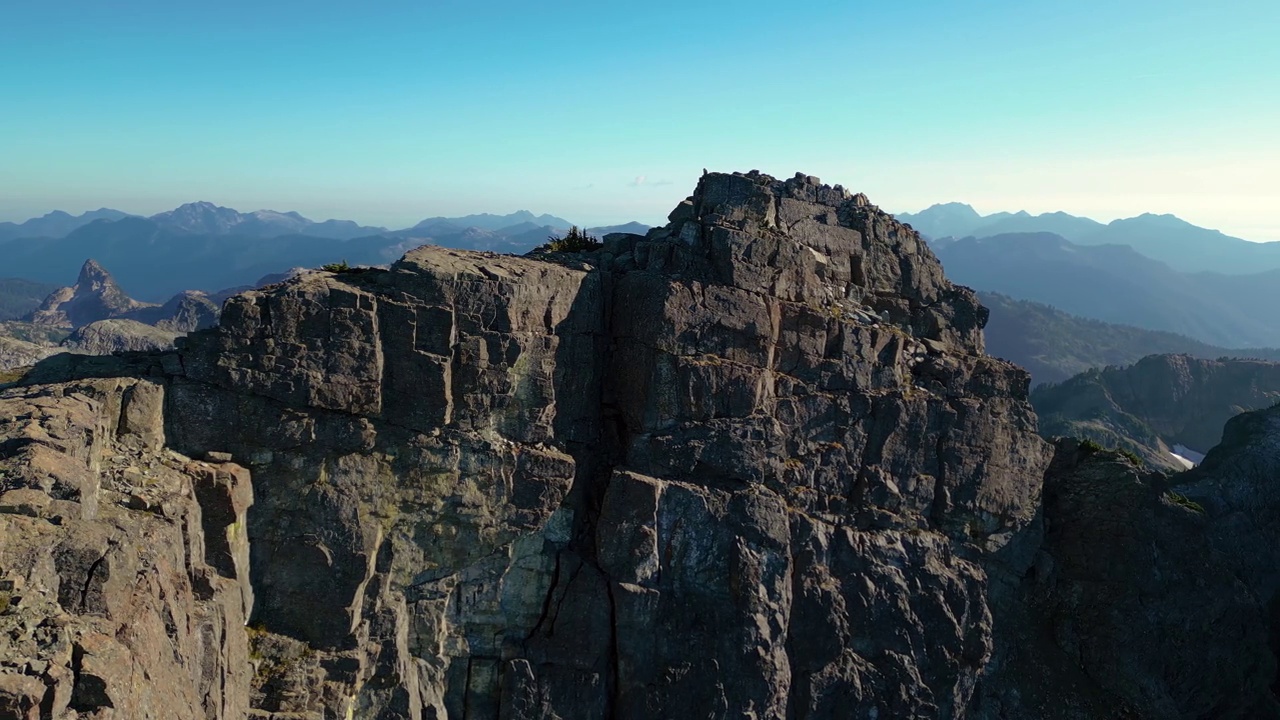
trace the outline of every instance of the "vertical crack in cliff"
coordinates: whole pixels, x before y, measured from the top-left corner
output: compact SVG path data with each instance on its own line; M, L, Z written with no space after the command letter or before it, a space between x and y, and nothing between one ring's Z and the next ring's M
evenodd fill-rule
M462 720L468 720L472 715L472 690L473 670L474 660L472 656L467 656L466 659L467 664L463 692L463 716Z
M609 664L609 676L606 680L606 711L608 717L615 717L618 713L621 679L620 666L618 621L617 602L615 596L615 583L610 583L607 587L607 597L609 605L610 629L609 647L606 652Z
M540 617L532 629L525 638L526 643L537 635L542 628L547 623L561 575L562 553L558 551L555 555L555 562L552 575L545 598L544 598Z
M81 593L79 606L81 614L89 612L88 602L92 584L99 569L104 563L108 554L110 553L111 547L100 557L92 563L87 572L86 577Z

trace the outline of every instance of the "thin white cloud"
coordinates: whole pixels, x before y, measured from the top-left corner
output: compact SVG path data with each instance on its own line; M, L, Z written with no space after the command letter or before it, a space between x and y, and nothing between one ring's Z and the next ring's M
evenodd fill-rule
M650 180L646 175L637 175L628 185L632 187L653 187L668 186L674 183L669 180Z

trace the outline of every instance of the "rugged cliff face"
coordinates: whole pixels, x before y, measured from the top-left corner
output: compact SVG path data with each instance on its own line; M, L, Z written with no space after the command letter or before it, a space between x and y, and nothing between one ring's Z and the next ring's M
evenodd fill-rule
M0 717L33 720L41 718L245 718L248 712L250 667L244 623L251 606L245 515L253 496L247 471L230 463L198 463L164 448L164 382L125 378L73 382L0 393Z
M1172 477L1143 471L1119 453L1092 450L1074 440L1060 440L1044 484L1044 532L1035 563L1019 580L995 593L996 653L975 699L974 718L1082 720L1189 718L1279 718L1276 652L1280 649L1280 566L1275 539L1280 532L1280 496L1275 479L1280 471L1280 410L1274 408L1237 416L1226 425L1223 441L1198 468Z
M1224 423L1240 413L1270 407L1280 401L1280 363L1255 360L1204 360L1185 355L1152 355L1130 366L1088 371L1057 385L1038 387L1031 397L1040 419L1040 430L1045 437L1066 436L1089 438L1111 447L1121 447L1137 454L1153 467L1180 471L1187 468L1173 454L1198 460L1222 439Z
M859 196L803 176L784 181L755 174L708 174L665 226L643 235L611 235L595 253L520 258L422 247L385 270L309 274L229 300L219 328L192 334L176 353L108 358L61 356L46 361L4 397L57 418L15 409L16 436L44 438L41 442L85 465L76 484L27 462L11 504L24 528L5 533L2 570L25 588L47 588L13 607L73 629L57 653L17 645L0 668L0 714L53 704L67 717L450 718L880 717L897 718L1027 717L1038 692L1018 653L1024 636L1058 619L1035 603L1048 560L1097 541L1070 505L1041 508L1041 490L1054 450L1036 434L1026 372L982 354L983 311L969 290L950 285L920 238ZM1253 692L1273 674L1263 639L1239 670ZM1085 689L1049 682L1042 707L1077 707ZM1103 661L1108 645L1065 646L1062 657ZM134 690L140 677L165 678L165 703ZM42 559L41 550L84 537L99 545ZM1088 579L1091 566L1061 561L1055 577ZM1083 583L1071 603L1100 603L1097 586ZM75 647L94 632L117 644ZM1147 699L1107 687L1097 697ZM25 439L2 452L18 459Z
M229 302L219 331L194 335L181 353L184 375L173 380L168 417L173 445L190 455L223 450L253 469L257 502L249 521L257 622L267 632L303 641L315 651L312 669L260 693L263 710L353 713L361 717L484 716L645 717L716 714L749 707L762 716L821 716L844 711L949 717L962 712L991 647L984 564L1034 513L1047 450L1035 434L1024 372L981 355L982 310L968 291L951 286L919 238L859 197L801 176L783 183L761 175L708 175L666 226L645 236L616 236L592 256L522 259L421 247L386 271L315 275Z

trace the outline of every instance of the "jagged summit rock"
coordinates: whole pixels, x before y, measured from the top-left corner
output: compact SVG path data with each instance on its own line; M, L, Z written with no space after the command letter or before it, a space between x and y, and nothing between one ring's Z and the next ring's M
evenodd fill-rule
M59 289L47 296L41 305L21 322L0 324L0 340L4 341L4 352L0 352L0 370L10 370L26 366L61 351L90 354L172 349L176 338L185 333L215 325L219 317L222 298L195 291L178 294L162 306L135 301L122 290L108 271L92 258L83 265L74 286Z
M104 268L93 259L88 259L82 267L77 280L77 285L88 290L101 292L110 286L114 286L114 281Z
M1036 436L1025 372L981 354L982 311L969 291L951 286L920 238L862 197L803 175L782 182L761 174L709 173L664 226L643 235L611 235L595 253L522 258L422 246L386 270L308 274L228 300L220 327L189 336L171 389L172 444L192 456L223 450L250 463L255 475L255 619L270 632L312 647L329 668L361 637L380 638L358 677L323 671L293 690L291 697L355 697L368 716L519 715L538 707L563 717L702 715L754 706L762 716L828 716L837 710L918 718L962 713L991 646L986 569L1034 515L1048 446ZM300 699L282 711L315 711Z
M916 336L954 344L978 355L982 352L981 330L988 316L971 291L948 283L936 258L917 234L874 205L864 195L822 184L818 178L800 173L784 182L755 171L748 173L710 173L700 178L696 191L670 214L668 226L651 230L643 240L621 240L605 248L616 256L612 268L623 271L639 269L676 274L772 295L786 301L814 303L835 314L887 314L890 322Z
M109 273L93 259L88 259L81 268L76 285L60 289L51 294L27 320L37 324L76 328L96 321L119 316L153 306L132 299L117 285Z
M178 294L163 305L140 302L129 297L118 285L109 272L93 259L88 259L82 267L76 285L54 291L26 320L36 324L68 328L80 328L90 324L113 319L124 319L158 327L170 334L187 332L212 326L218 321L221 298L197 291L189 291ZM125 327L119 324L112 327Z

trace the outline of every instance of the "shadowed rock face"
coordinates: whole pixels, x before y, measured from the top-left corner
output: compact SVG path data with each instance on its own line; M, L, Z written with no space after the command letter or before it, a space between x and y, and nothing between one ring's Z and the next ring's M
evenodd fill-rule
M1120 453L1092 450L1074 440L1059 440L1044 486L1043 533L1034 525L1030 534L1043 537L1032 569L1009 584L1001 581L992 595L996 624L996 652L974 700L973 717L1075 720L1146 718L1278 718L1276 640L1280 635L1280 560L1275 539L1280 533L1280 409L1243 414L1227 423L1223 441L1198 468L1172 477L1142 471Z

